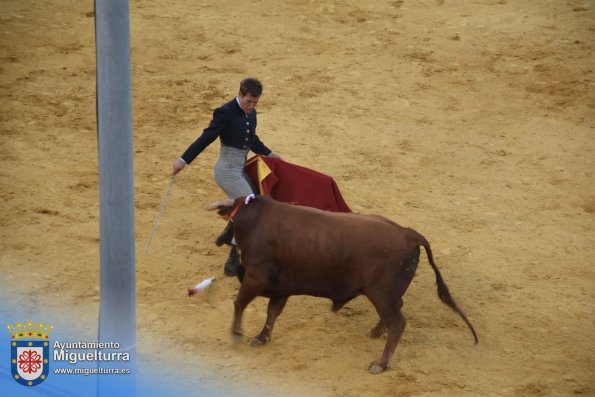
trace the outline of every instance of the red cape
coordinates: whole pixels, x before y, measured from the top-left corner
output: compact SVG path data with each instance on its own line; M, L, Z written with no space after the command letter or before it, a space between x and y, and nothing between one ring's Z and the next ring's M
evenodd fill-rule
M298 205L312 207L327 211L342 212L351 212L332 177L307 168L292 164L276 158L259 156L255 156L248 160L245 166L245 171L255 186L259 188L261 195L268 195L276 200L293 203Z

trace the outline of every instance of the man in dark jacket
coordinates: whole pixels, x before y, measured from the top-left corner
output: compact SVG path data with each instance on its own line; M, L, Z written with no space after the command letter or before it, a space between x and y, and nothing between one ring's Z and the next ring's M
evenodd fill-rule
M202 133L173 164L173 175L179 173L218 137L221 143L220 155L215 167L215 179L217 183L230 199L246 196L255 192L244 171L244 165L249 151L266 156L281 157L270 150L259 138L256 133L257 115L255 108L262 94L263 87L260 81L254 78L245 78L240 84L238 96L215 110L210 124ZM235 246L233 246L224 268L225 274L229 276L236 275L240 266L239 259Z

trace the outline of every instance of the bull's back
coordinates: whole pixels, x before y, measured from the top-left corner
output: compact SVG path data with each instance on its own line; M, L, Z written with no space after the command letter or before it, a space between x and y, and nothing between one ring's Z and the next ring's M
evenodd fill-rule
M333 213L281 203L277 203L259 215L259 226L252 229L260 243L253 246L247 256L252 262L247 266L266 266L272 288L290 294L305 294L333 298L357 294L372 280L398 272L398 261L404 251L411 250L416 244L404 229L382 217L340 213Z

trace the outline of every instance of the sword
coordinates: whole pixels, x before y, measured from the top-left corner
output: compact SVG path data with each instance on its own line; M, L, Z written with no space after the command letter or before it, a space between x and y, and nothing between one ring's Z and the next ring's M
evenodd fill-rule
M146 254L148 254L152 240L155 234L166 205L168 197L175 181L175 175L172 175L172 177L169 186L167 190L159 212L146 247Z

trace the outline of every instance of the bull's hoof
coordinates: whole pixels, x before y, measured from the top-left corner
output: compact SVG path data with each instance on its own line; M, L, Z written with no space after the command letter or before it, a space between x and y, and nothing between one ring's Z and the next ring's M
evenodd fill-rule
M261 340L257 338L253 338L249 343L250 346L254 347L263 346L266 342Z
M369 372L372 374L379 374L383 372L387 367L376 363L372 363L369 368Z

